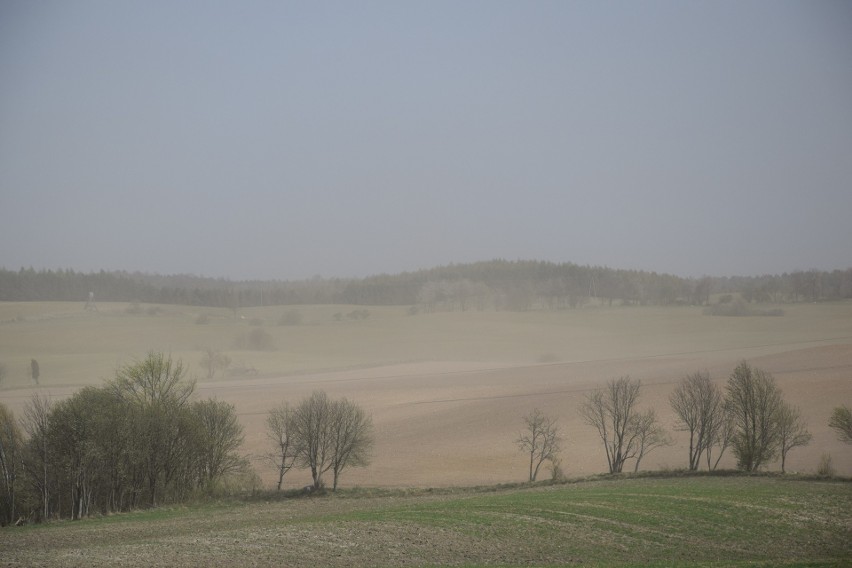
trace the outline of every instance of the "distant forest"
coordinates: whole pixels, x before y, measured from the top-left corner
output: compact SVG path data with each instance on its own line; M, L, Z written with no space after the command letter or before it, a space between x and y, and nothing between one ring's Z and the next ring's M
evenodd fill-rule
M580 307L591 302L612 305L709 305L712 294L737 294L746 302L766 303L809 302L852 298L852 269L828 271L811 270L764 276L684 278L668 274L550 262L494 260L467 264L451 265L393 275L379 275L357 279L319 278L296 281L235 281L186 275L167 276L135 272L101 272L85 273L68 270L0 269L0 301L86 301L91 291L96 301L194 305L235 309L265 305L334 304L411 306L413 310L434 311L563 309Z

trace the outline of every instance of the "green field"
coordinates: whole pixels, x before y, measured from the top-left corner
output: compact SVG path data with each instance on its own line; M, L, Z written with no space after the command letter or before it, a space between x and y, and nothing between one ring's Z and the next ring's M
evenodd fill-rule
M648 566L704 565L709 566L848 566L852 555L852 483L769 477L714 476L605 479L530 488L502 488L400 491L392 492L351 490L334 496L212 504L156 510L33 527L9 528L0 531L1 564L5 566L230 566L235 565L276 566Z

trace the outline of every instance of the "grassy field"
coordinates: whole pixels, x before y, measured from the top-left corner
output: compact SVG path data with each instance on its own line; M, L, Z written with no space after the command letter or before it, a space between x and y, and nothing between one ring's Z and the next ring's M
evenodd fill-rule
M88 520L0 530L0 564L7 566L235 566L683 566L848 566L852 555L852 484L776 477L700 477L604 479L532 488L427 491L342 491L340 495L243 503L221 503L141 512Z

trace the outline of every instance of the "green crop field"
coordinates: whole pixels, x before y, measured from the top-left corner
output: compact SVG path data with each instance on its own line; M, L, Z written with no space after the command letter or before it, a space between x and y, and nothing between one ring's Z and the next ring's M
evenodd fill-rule
M33 527L8 528L0 531L0 548L3 566L448 566L779 566L848 566L852 555L852 484L847 481L820 481L774 477L716 476L601 479L541 487L398 491L352 490L329 496L212 504L149 511Z

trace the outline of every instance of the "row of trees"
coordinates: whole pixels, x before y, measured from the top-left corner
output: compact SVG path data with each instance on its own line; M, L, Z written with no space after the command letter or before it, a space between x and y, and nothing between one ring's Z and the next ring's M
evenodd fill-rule
M217 400L191 400L196 384L186 378L186 369L181 363L157 353L150 353L144 360L120 369L114 378L100 387L85 387L69 398L54 404L45 396L35 395L25 408L20 425L4 406L0 404L0 524L13 523L20 517L37 521L53 518L80 518L95 512L106 513L183 500L193 493L211 491L225 475L245 470L248 462L237 453L244 436L233 406Z
M787 455L794 448L807 445L812 437L798 409L786 402L772 375L743 361L733 370L724 389L712 381L708 373L698 372L685 376L670 395L670 404L677 418L677 429L689 434L688 465L689 471L697 471L704 462L708 470L715 470L726 450L730 448L737 460L737 468L753 473L780 457L781 471L785 471ZM584 422L595 428L602 443L610 473L621 473L627 460L634 460L634 471L638 470L641 459L655 448L671 444L672 440L659 423L653 409L638 410L641 381L621 377L590 393L579 409ZM558 467L558 454L562 440L557 423L536 409L524 418L525 428L515 443L529 456L529 480L534 482L542 464L549 461ZM852 411L844 406L836 408L829 423L844 441L852 442Z
M493 260L468 264L452 265L393 275L380 275L359 279L316 278L296 281L234 281L186 275L167 276L124 272L83 273L66 270L0 269L0 301L62 300L83 301L92 291L97 300L193 305L232 308L266 305L309 304L415 305L427 310L502 309L508 310L577 307L593 299L610 303L668 305L676 304L707 305L712 293L738 293L748 302L792 302L852 298L852 269L828 271L813 270L755 277L687 278L652 272L545 262Z

